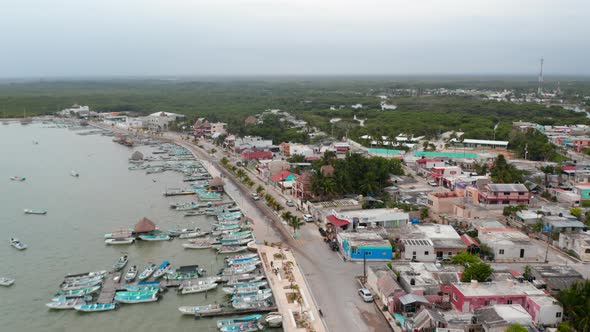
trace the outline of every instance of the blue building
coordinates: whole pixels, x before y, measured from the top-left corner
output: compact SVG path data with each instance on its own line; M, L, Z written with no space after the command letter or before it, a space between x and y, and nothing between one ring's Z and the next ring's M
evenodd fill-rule
M392 260L392 247L389 241L384 239L376 233L352 233L342 232L338 234L338 241L346 258L352 260L361 260L365 259L370 260Z

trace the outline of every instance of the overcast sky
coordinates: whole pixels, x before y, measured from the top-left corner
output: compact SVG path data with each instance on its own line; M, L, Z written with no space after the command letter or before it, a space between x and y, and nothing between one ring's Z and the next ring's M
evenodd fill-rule
M164 75L180 75L385 74L537 74L540 57L545 57L546 74L590 74L590 0L248 0L0 0L0 77L16 77Z

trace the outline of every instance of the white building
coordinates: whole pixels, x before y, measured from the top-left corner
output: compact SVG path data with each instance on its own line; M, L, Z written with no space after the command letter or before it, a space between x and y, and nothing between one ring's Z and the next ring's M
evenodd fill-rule
M538 259L538 248L527 235L524 234L515 229L509 228L481 228L477 231L479 232L478 237L480 241L490 247L493 251L495 261L530 261Z
M58 114L64 116L68 116L72 115L79 116L81 117L86 116L90 113L90 109L89 106L81 106L76 104L69 108L63 109L62 111L58 112Z
M167 131L171 122L177 121L182 121L185 119L185 115L167 112L155 112L144 118L144 126L148 128L149 130L158 132L161 131Z
M569 233L559 233L559 247L565 250L570 250L576 253L579 258L584 261L590 261L590 231L585 232Z
M357 220L359 228L368 227L379 227L392 228L407 225L409 221L409 214L399 209L381 208L383 209L377 209L355 210L345 211L335 214L337 218L348 220L352 225Z
M227 134L227 123L219 122L215 122L217 123L211 123L211 137L215 138L221 136L219 135L223 135Z

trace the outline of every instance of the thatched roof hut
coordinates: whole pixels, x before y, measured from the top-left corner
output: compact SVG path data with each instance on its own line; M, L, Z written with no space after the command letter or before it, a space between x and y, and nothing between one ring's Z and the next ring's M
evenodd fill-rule
M139 151L135 151L131 156L131 160L142 160L144 159L144 155L140 152Z
M219 177L214 177L214 178L210 180L208 184L209 184L210 187L217 187L224 186L224 181Z
M156 229L156 225L152 221L145 217L138 221L140 222L135 224L134 228L134 232L137 233L145 233L153 231Z

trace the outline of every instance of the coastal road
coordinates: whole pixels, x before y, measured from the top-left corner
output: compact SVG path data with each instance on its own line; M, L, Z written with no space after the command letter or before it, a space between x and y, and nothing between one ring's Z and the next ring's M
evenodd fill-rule
M291 248L298 263L312 292L312 296L318 307L322 310L328 330L333 331L387 331L391 330L385 319L377 310L376 306L371 303L364 303L357 293L358 286L355 277L363 275L363 267L362 263L345 262L339 254L331 250L323 241L315 224L307 224L301 228L299 239L294 239L283 225L277 225L276 215L261 201L255 201L250 197L250 192L241 185L234 182L233 178L225 177L226 190L244 210L245 214L255 220L255 234L259 240L273 242L283 242ZM216 162L224 155L219 151L213 158L204 151L209 151L213 148L219 149L201 140L204 150L176 137L174 141L188 148L202 159L207 160L207 166L212 175L217 176L226 171ZM266 189L283 203L285 199L271 187ZM260 185L266 188L265 183L251 175L256 184L254 188Z

